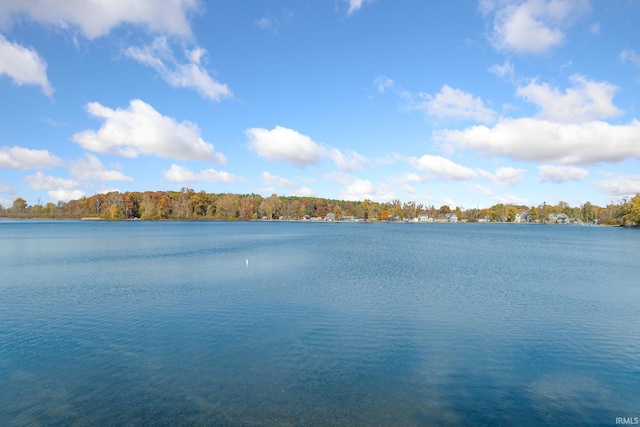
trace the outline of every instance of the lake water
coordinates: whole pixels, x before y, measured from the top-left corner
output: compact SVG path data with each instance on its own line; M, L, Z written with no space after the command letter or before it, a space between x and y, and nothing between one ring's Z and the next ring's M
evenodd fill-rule
M615 425L617 417L640 417L640 230L550 225L304 223L0 221L0 426L206 425L247 426Z

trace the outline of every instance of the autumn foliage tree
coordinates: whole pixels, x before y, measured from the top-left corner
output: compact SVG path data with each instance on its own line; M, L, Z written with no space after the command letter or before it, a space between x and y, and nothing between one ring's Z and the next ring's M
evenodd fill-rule
M20 217L69 218L93 217L111 220L117 220L138 218L148 220L170 219L177 220L254 220L262 218L273 219L300 219L314 217L321 219L331 212L336 220L348 216L355 216L365 220L385 220L398 218L408 220L424 213L434 218L454 212L461 219L471 221L488 216L491 220L513 222L518 212L527 210L532 221L546 222L551 214L565 213L575 222L594 223L612 225L640 225L640 195L601 207L588 202L572 208L567 202L560 202L556 205L543 204L529 207L518 205L500 203L487 208L476 208L465 210L458 206L452 210L447 204L438 209L434 206L396 200L381 203L366 199L362 201L338 200L312 197L280 196L273 194L266 198L257 194L217 194L183 188L179 191L109 192L55 204L50 202L43 206L40 201L31 207L24 198L17 198L10 207L0 208L0 216Z

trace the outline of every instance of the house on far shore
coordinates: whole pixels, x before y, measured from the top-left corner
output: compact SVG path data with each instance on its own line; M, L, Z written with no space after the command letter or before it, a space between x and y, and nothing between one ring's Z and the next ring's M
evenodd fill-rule
M418 222L433 222L433 218L430 217L426 214L419 214L417 218Z
M524 223L531 222L530 215L529 217L528 211L523 210L517 213L514 219L514 223Z
M566 214L562 213L558 213L556 214L550 214L549 217L548 222L551 223L560 223L562 224L569 223L569 218Z
M458 216L455 214L452 214L448 215L448 221L453 223L457 223L458 221Z
M327 213L325 216L324 220L327 221L334 221L335 219L335 214L333 213Z

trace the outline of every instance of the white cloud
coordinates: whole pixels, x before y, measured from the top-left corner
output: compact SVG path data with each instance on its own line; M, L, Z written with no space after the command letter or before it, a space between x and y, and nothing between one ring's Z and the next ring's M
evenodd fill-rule
M71 179L65 179L57 177L44 175L42 172L38 172L34 175L25 176L25 180L30 188L34 190L49 190L68 189L72 189L78 187L78 181Z
M495 64L489 68L489 72L501 78L510 77L508 78L513 78L515 71L515 66L508 60L502 65Z
M331 148L329 156L341 170L346 171L357 171L363 169L363 164L368 160L356 152L352 150L345 150L345 153L344 153L336 148Z
M284 187L289 189L289 193L296 196L314 196L315 192L310 188L298 185L297 183L286 178L281 177L270 173L265 171L261 174L261 178L264 184L268 186Z
M632 196L640 193L640 176L626 175L610 175L609 178L595 183L596 188L612 196Z
M270 173L265 171L261 175L262 180L265 185L273 185L282 187L293 188L297 186L294 182L290 180Z
M291 190L291 194L294 196L305 197L316 197L317 193L313 190L308 187L296 187Z
M341 193L346 200L355 200L374 199L378 193L378 189L371 181L353 178L351 182L343 189Z
M471 169L453 162L450 160L439 156L429 155L424 155L419 158L410 158L409 161L412 166L420 170L427 170L441 179L446 180L466 180L475 178L479 175Z
M612 100L619 88L606 82L595 82L577 74L569 77L575 87L567 89L563 94L556 88L551 88L547 83L539 84L534 81L523 87L518 87L516 94L539 106L541 110L537 117L545 119L563 122L578 122L603 119L619 115L623 112L614 105Z
M195 88L201 96L208 98L214 101L219 101L225 98L231 98L233 94L226 84L221 83L212 78L207 70L200 65L201 59L207 53L204 49L197 47L192 50L186 50L185 55L188 60L188 63L181 63L175 57L165 37L157 37L152 44L141 47L130 47L125 50L125 54L131 58L143 64L151 67L171 86L175 88Z
M631 62L634 65L639 68L640 68L640 54L636 53L635 50L631 49L624 49L620 54L620 58L623 63Z
M613 125L600 121L580 123L559 123L531 118L503 119L492 128L483 125L470 127L462 130L445 130L437 133L436 137L447 148L473 149L487 156L506 156L518 160L584 165L594 164L602 162L619 162L628 158L640 159L640 122L636 120L627 125Z
M88 130L74 134L72 140L88 150L100 153L107 153L127 157L134 158L141 154L146 155L155 155L160 157L181 160L199 160L225 164L226 159L223 155L214 151L213 145L204 141L200 136L200 129L194 124L188 121L178 123L175 119L162 115L149 105L139 99L131 100L129 108L113 110L96 102L87 104L87 111L93 116L106 121L98 131Z
M277 126L272 130L257 128L250 128L245 132L249 140L250 147L260 156L271 160L284 161L290 162L301 168L311 165L317 164L322 158L327 156L327 150L313 141L310 137L302 134L294 130L279 126Z
M439 93L434 96L427 94L420 94L421 100L414 105L413 109L423 111L432 116L442 119L450 118L476 121L485 123L494 122L496 113L492 110L484 106L482 99L460 89L454 89L447 85L444 85Z
M387 77L384 76L380 76L375 79L374 78L373 84L379 92L383 93L388 89L392 89L394 86L394 81L391 79Z
M360 178L350 177L349 181L340 193L343 200L361 201L367 199L374 201L383 202L394 200L396 197L393 193L389 192L379 184L377 185L368 180L358 179Z
M219 171L212 169L206 169L197 173L184 167L174 164L172 164L169 170L162 172L166 179L172 182L179 183L210 182L208 183L229 183L241 181L244 179L243 178L223 171Z
M346 154L335 148L328 148L318 144L309 137L294 130L280 126L277 126L271 130L260 128L251 128L245 131L249 141L249 146L261 157L272 160L290 162L302 169L308 166L318 164L322 159L327 158L333 160L340 169L346 171L360 170L366 159L353 150L347 150Z
M348 2L349 6L349 8L346 15L350 15L361 8L364 4L369 3L370 3L374 0L344 0Z
M41 150L29 149L16 146L11 147L0 147L0 168L21 169L36 169L46 167L61 165L62 161L57 157L51 154L46 150Z
M3 0L0 4L0 22L9 22L13 16L26 16L35 21L44 24L49 24L66 28L70 25L77 26L87 38L92 39L108 34L113 28L123 24L141 25L153 32L167 33L180 36L191 36L191 31L188 19L188 14L199 10L201 3L197 0L164 0L161 4L156 0L113 0L107 1L47 0Z
M67 202L71 200L77 200L85 196L84 192L80 190L72 190L61 188L56 189L47 191L48 196L51 200L56 202L61 201Z
M71 179L66 179L58 177L44 175L42 172L38 172L34 175L29 175L24 178L30 188L34 190L46 190L49 197L53 202L74 200L82 197L86 194L82 191L75 188L78 186L78 181Z
M417 183L426 181L428 177L422 177L417 174L413 172L409 172L411 173L405 173L396 181L401 184L406 185L413 183Z
M85 154L86 160L81 159L71 164L70 169L71 175L78 179L84 180L107 181L133 181L133 178L129 177L118 171L112 170L105 170L104 166L98 158L90 153Z
M551 181L557 183L561 183L569 181L582 181L586 179L589 173L586 169L570 166L541 165L537 167L542 181Z
M46 95L51 96L54 91L49 81L46 73L47 65L46 63L33 48L29 48L10 42L0 33L0 77L6 74L18 85L28 84L40 86Z
M514 185L520 182L524 178L524 174L527 170L520 169L516 169L512 167L501 167L496 169L495 173L491 173L480 169L477 171L484 177L490 180L499 185L504 186L509 186Z
M589 9L589 0L528 0L526 1L483 1L480 8L486 13L495 11L493 26L492 42L499 49L509 50L521 53L537 53L546 51L553 47L560 45L566 40L565 29L571 25L574 18Z

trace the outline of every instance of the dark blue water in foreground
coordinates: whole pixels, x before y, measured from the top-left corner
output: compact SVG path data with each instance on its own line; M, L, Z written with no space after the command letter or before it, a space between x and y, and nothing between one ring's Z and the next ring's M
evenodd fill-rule
M474 425L615 425L617 417L640 417L640 231L597 227L470 224L356 224L175 222L50 222L0 221L0 426L187 425L387 426Z

